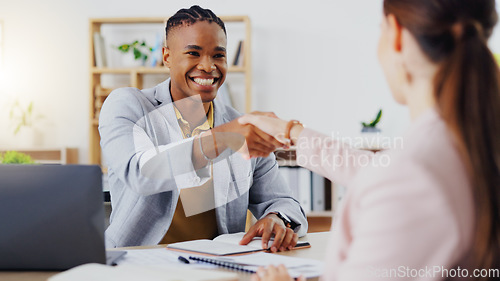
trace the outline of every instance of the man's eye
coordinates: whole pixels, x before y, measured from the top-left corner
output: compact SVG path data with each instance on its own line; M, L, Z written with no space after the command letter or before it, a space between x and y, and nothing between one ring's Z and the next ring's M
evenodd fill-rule
M217 54L213 57L216 58L224 58L225 56L225 54Z
M194 51L189 51L191 52L187 52L187 54L194 56L199 56L199 53Z

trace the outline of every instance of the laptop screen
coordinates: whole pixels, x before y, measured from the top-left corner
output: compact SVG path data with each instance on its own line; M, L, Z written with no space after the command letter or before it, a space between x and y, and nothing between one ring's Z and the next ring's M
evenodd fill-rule
M104 234L104 216L102 182L102 174L99 166L79 165L0 165L0 269L64 270L81 264L92 262L97 263L105 263Z

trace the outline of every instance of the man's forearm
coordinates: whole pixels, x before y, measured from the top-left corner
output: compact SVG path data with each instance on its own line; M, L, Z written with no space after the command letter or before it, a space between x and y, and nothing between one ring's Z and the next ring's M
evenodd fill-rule
M227 136L223 136L213 130L209 130L197 136L193 141L193 150L192 156L193 166L196 170L205 167L209 161L213 160L223 152L227 149Z

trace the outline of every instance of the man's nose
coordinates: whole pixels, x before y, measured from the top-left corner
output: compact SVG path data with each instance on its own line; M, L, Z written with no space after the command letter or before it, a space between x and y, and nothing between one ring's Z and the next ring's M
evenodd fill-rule
M197 67L200 70L202 70L208 73L209 73L216 69L216 67L215 65L210 58L206 57L205 56L200 62Z

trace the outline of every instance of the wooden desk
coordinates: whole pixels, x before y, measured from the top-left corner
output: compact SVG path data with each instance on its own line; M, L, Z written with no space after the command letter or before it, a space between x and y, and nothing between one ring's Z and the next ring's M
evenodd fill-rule
M288 256L314 259L319 260L324 260L326 247L330 234L329 232L318 232L316 233L309 233L304 237L300 239L310 242L312 247L310 248L291 251L276 253L278 254ZM4 272L0 271L0 280L5 281L44 281L59 272ZM150 246L129 247L116 249L116 250L120 250L143 249L165 247L160 245ZM242 274L240 280L250 280L250 274Z

